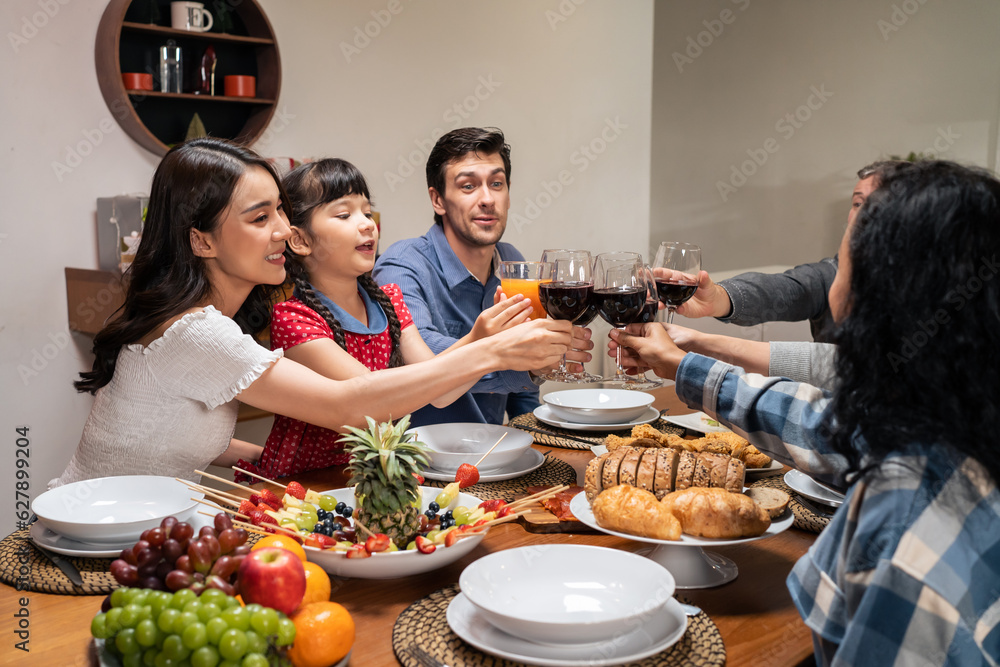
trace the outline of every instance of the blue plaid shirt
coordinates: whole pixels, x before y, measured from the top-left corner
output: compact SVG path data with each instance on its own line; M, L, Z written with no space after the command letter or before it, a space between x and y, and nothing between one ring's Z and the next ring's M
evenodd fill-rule
M381 285L392 283L399 285L412 316L424 340L434 353L440 353L470 331L480 313L493 305L494 295L500 284L499 278L491 274L485 286L463 265L449 245L441 226L434 224L425 236L396 242L378 259L372 276ZM525 371L502 371L485 375L465 394L445 408L425 407L412 413L411 424L415 426L438 423L465 422L503 424L505 413L511 417L534 410L539 404L539 391ZM494 266L501 260L521 261L525 258L512 245L500 242L496 246Z
M787 579L792 598L813 634L817 660L820 665L987 665L998 666L1000 650L1000 492L980 464L945 447L929 443L916 443L892 456L849 486L844 504ZM684 403L713 415L778 460L830 482L843 467L843 460L830 452L823 427L829 396L809 385L744 373L741 369L694 354L687 354L678 369L676 389Z

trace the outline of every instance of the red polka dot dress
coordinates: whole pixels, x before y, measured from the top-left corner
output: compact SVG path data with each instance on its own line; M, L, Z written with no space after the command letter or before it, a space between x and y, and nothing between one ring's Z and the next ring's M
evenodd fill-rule
M240 461L238 467L272 479L300 472L347 463L350 458L337 432L281 415L275 415L275 420L258 464ZM322 316L296 298L274 305L270 334L272 349L287 349L306 342L322 338L334 339L333 331ZM388 368L393 346L388 326L377 334L361 334L350 331L342 320L346 351L372 371ZM400 288L394 284L387 284L381 288L390 298L400 323L401 330L413 324L412 317L404 302Z

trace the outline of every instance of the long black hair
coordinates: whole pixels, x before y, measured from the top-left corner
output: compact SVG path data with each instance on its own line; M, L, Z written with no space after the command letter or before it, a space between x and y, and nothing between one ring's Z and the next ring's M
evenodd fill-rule
M312 214L318 208L328 203L349 195L360 195L371 201L370 191L363 175L353 164L341 159L329 158L300 165L285 177L284 186L291 201L289 220L291 225L309 233ZM286 248L285 254L288 276L295 286L298 299L322 316L333 332L335 342L346 350L346 343L341 324L321 302L309 280L308 272L301 256ZM386 314L392 345L389 368L404 365L400 348L400 322L389 297L377 284L368 272L358 278L359 284L373 300L377 302Z
M201 138L177 145L166 154L154 173L146 218L138 251L125 277L126 285L125 299L115 318L95 336L93 350L95 357L92 371L81 373L81 380L74 383L78 391L94 393L112 379L121 347L136 342L168 319L203 302L212 292L204 261L192 252L190 236L192 228L208 233L216 229L242 176L252 167L264 168L274 179L287 210L288 201L273 167L251 150L221 139ZM257 334L269 326L271 305L280 293L280 285L256 285L233 318L245 333Z
M928 161L888 175L860 210L850 242L850 292L848 313L837 332L839 385L833 400L833 447L848 458L851 471L860 470L913 443L943 444L980 462L996 482L1000 480L1000 454L993 433L1000 420L1000 365L997 361L1000 337L1000 181L984 171L942 161Z

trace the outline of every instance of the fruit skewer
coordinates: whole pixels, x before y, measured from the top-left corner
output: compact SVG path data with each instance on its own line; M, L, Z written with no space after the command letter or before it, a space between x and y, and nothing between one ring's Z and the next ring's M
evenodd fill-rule
M475 484L479 481L480 475L478 467L503 440L506 436L508 432L504 432L494 445L474 464L462 463L456 471L455 482L459 483L459 487L464 489Z

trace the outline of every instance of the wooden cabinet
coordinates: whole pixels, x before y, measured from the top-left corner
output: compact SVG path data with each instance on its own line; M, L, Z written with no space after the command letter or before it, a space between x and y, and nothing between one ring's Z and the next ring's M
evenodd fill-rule
M279 52L272 27L256 0L242 0L238 3L226 3L233 23L230 33L185 31L170 28L170 2L165 0L110 0L98 27L95 56L99 86L109 109L126 133L145 148L158 155L164 154L170 146L183 140L196 112L210 135L251 143L263 133L274 113L280 89L281 75ZM159 92L159 49L171 40L182 49L185 90L190 90L202 56L210 44L216 52L215 95ZM225 75L251 75L256 77L256 97L226 97L223 93ZM154 91L126 90L121 72L151 73L154 80ZM220 22L217 16L213 30L219 30ZM214 12L212 4L206 2L206 9Z

